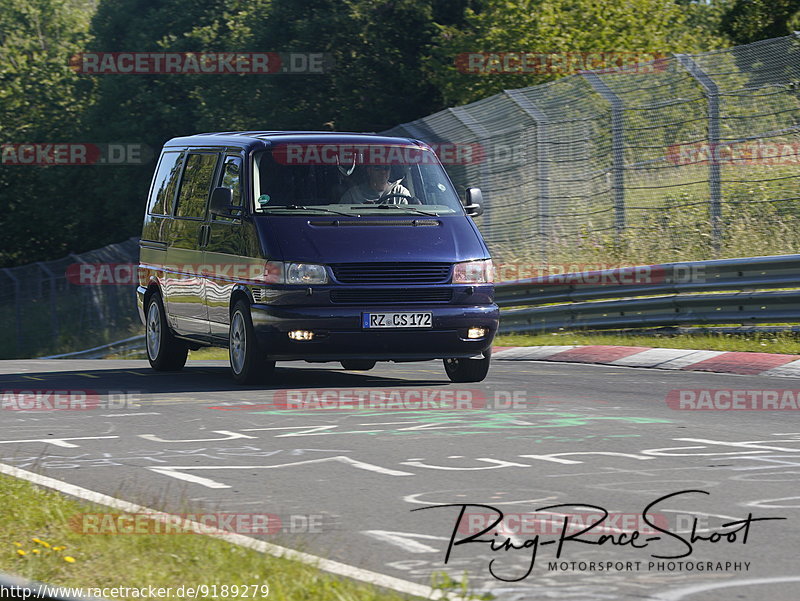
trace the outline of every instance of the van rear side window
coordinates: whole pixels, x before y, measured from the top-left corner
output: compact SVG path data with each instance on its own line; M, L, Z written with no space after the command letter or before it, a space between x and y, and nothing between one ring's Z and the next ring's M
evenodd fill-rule
M182 153L178 152L169 152L163 154L156 174L154 178L154 182L149 201L149 206L148 213L156 215L170 215L172 212L172 207L178 180L182 165Z
M200 219L204 218L208 199L218 158L218 154L210 154L190 153L187 158L180 189L176 211L176 217L196 218Z

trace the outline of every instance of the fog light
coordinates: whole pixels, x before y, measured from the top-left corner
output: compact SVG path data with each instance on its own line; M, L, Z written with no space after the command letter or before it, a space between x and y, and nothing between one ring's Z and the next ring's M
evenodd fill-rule
M483 337L486 335L487 329L482 327L471 327L468 331L467 338L472 339L478 339Z
M312 331L302 330L294 330L288 332L289 339L301 341L306 340L311 340L314 338L314 334Z

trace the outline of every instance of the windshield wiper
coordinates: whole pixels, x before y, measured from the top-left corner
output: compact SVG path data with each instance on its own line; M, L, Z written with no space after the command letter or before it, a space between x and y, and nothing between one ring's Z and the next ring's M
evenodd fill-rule
M360 215L332 210L324 207L314 206L292 205L277 205L279 206L265 207L262 212L267 210L282 209L305 210L313 210L326 212L328 213L341 215L350 217L353 216L359 217Z
M438 216L438 214L426 211L423 211L412 206L407 205L393 204L381 204L376 206L376 208L381 209L398 209L409 210L416 213L421 214L428 216Z

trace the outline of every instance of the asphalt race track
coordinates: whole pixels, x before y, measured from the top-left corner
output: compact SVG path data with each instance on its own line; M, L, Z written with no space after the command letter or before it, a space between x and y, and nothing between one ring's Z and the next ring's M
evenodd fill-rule
M348 372L333 364L280 363L273 385L243 388L234 384L224 362L192 362L180 374L153 373L145 361L26 360L0 362L3 397L0 425L0 461L148 507L178 513L216 512L276 515L281 531L255 537L413 582L430 585L431 574L446 572L458 581L466 571L472 589L510 601L560 599L579 601L617 599L675 601L741 600L796 601L798 576L796 554L800 537L800 425L795 411L688 410L666 404L680 390L767 390L800 389L795 379L535 362L495 361L486 381L476 385L449 383L440 362L379 365L370 372ZM436 398L470 399L481 407L455 410L432 408L322 409L312 403L372 394L407 399L423 394ZM96 392L100 405L84 410L28 410L12 405L18 390ZM479 533L497 509L505 514L503 525L476 538L486 541L453 545L444 564L449 545ZM573 538L562 532L563 523L592 525L601 507L610 513L606 521ZM675 492L652 507L650 524L641 518L647 505ZM275 405L290 398L307 405L285 409ZM467 508L456 530L461 504L488 506ZM536 509L559 504L570 505L534 514Z

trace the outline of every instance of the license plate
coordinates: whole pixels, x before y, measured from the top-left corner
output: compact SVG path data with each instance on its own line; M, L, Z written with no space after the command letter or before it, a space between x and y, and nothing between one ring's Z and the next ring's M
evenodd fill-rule
M365 329L382 328L428 328L432 327L432 313L428 312L394 312L390 313L362 313L362 327Z

